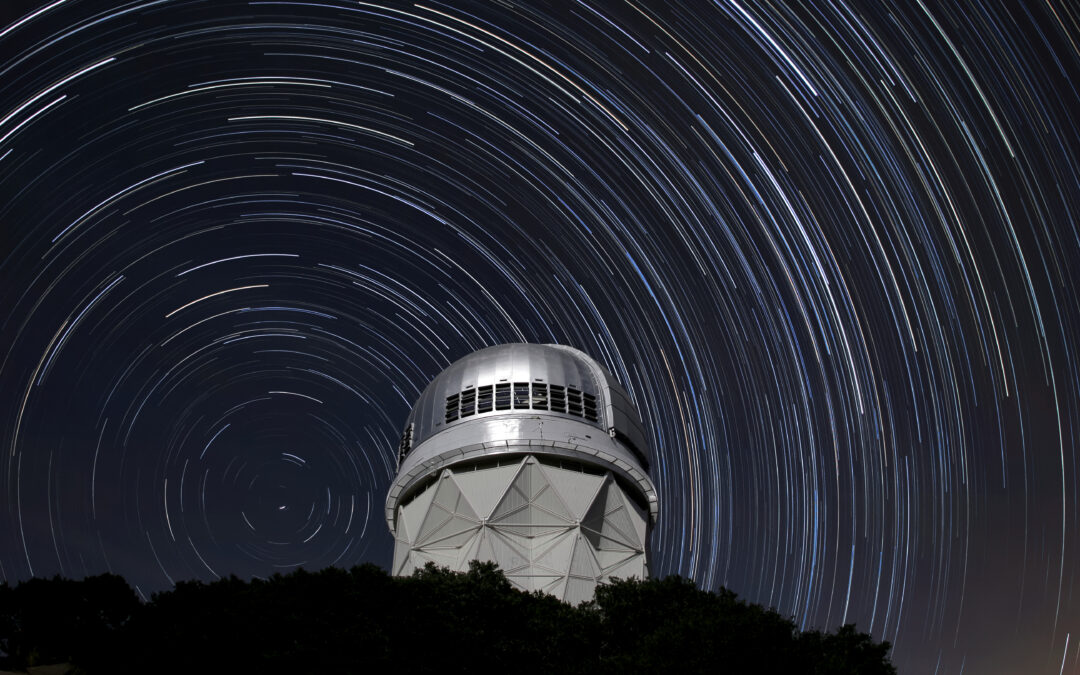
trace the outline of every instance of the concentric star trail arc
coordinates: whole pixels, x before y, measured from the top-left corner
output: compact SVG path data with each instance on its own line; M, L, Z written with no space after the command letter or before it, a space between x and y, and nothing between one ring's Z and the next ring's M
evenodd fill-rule
M372 526L394 471L400 426L425 385L455 359L487 345L517 341L572 344L600 360L627 386L652 436L652 470L662 508L650 551L653 573L688 575L704 588L728 587L811 628L849 623L891 643L899 672L1080 673L1080 604L1072 597L1080 564L1080 278L1079 12L1069 3L775 3L758 1L537 3L182 0L6 2L0 14L0 443L0 579L120 573L144 596L188 578L263 577L297 568L389 562L393 541Z

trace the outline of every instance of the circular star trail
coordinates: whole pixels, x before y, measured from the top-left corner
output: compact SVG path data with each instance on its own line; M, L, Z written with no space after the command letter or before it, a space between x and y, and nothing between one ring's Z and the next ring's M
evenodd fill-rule
M422 388L449 363L482 346L515 341L569 343L600 359L627 385L651 432L661 515L651 545L653 573L689 575L705 588L726 586L811 628L851 623L891 643L901 672L1080 672L1078 436L1080 393L1078 282L1080 11L1058 1L942 7L920 3L621 2L533 3L58 0L3 10L0 35L0 578L121 573L145 596L181 580L389 562L392 541L380 517L401 425Z

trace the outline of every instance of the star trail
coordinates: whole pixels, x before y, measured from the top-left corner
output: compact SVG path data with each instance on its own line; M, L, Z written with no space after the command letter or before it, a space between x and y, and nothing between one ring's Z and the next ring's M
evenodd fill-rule
M159 0L58 0L0 9L0 580L116 572L146 597L178 581L390 562L393 543L381 516L402 424L423 387L449 363L485 345L555 341L597 357L628 387L650 430L661 510L651 549L653 574L679 574L778 609L805 629L851 623L892 645L900 673L1080 673L1080 275L1080 9L1057 0L1024 3L684 2L424 2Z

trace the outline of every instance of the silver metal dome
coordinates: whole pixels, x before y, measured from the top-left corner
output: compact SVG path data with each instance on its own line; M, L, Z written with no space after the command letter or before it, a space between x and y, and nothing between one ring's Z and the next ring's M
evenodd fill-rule
M387 497L386 519L393 530L395 506L424 476L445 464L489 454L529 452L530 441L551 441L555 450L573 450L567 455L585 454L585 462L612 469L639 487L654 523L658 512L655 489L647 475L649 446L641 420L626 390L611 373L586 353L566 345L511 343L480 349L451 364L425 388L407 420L398 451L398 475ZM465 447L456 445L459 439L468 441ZM602 434L582 429L589 426Z

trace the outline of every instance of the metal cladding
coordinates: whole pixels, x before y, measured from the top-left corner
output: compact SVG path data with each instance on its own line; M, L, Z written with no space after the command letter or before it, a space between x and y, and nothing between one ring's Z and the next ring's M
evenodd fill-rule
M393 574L405 575L430 561L452 569L465 570L472 559L496 561L511 582L525 590L542 590L574 603L590 599L597 583L615 577L648 576L647 537L658 512L657 493L647 474L647 439L639 416L626 391L601 365L579 350L559 345L506 344L480 350L455 362L432 381L420 397L407 421L398 450L398 471L386 501L386 520L396 539Z

